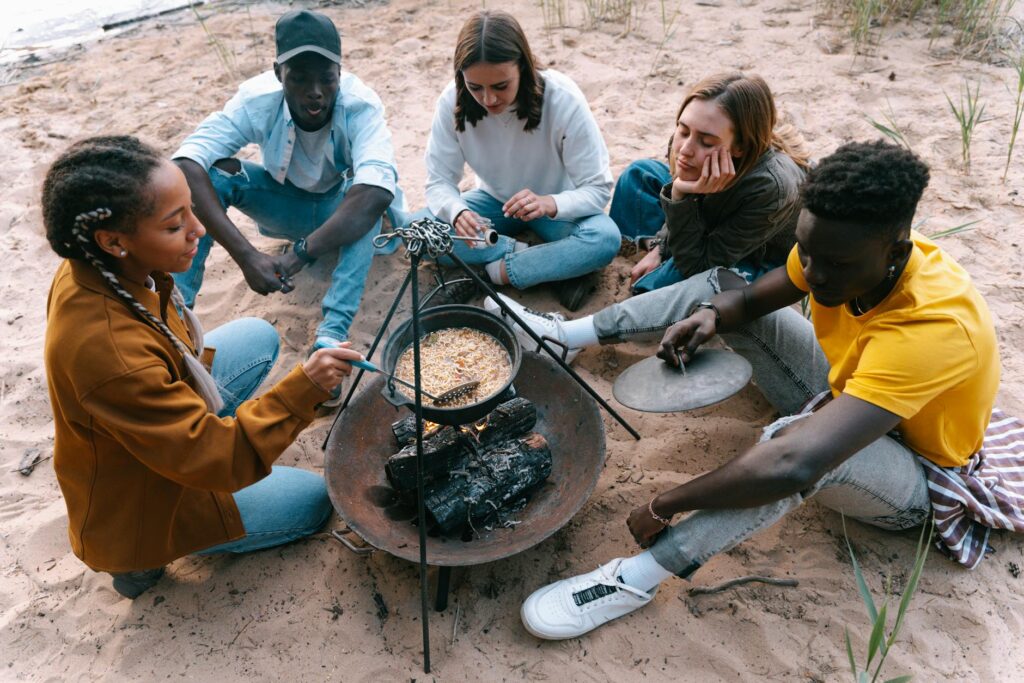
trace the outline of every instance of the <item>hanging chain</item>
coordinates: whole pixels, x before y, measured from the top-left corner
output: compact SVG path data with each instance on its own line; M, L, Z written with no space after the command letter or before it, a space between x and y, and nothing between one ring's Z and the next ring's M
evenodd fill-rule
M383 247L393 239L397 237L403 240L407 253L419 256L428 256L435 259L442 255L451 253L453 248L453 238L450 225L427 217L410 222L407 226L394 228L391 233L383 233L374 238L373 242L375 246L379 248Z

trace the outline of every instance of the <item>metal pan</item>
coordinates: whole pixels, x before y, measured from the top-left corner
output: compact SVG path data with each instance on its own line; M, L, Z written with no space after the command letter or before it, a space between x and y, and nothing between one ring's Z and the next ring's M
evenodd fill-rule
M440 329L463 327L479 330L493 337L504 347L510 358L510 376L500 390L478 403L464 406L446 408L434 406L424 401L423 414L425 419L444 425L458 425L471 423L483 417L494 409L498 404L511 397L509 390L519 371L522 353L520 346L510 326L501 319L481 308L465 305L444 305L428 309L420 313L420 330L421 336ZM399 358L413 342L412 318L401 324L388 339L383 352L381 364L386 373L394 374ZM385 382L383 389L384 398L393 405L414 410L414 400L400 391L393 384Z

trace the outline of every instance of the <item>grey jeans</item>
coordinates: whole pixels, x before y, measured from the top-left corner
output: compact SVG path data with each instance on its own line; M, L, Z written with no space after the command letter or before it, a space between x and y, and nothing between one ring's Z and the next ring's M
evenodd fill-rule
M899 442L885 435L851 457L807 490L766 505L742 509L696 511L666 530L650 549L659 564L685 578L718 553L729 549L764 528L769 527L812 496L825 506L866 523L886 529L906 529L922 524L931 513L925 474L916 454ZM812 324L791 307L756 320L738 331L721 335L724 341L752 364L754 381L770 403L786 417L797 412L807 401L828 388L829 365L817 341ZM695 303L709 299L720 291L716 268L679 283L635 297L596 313L594 323L602 343L657 337L673 323L685 317ZM765 439L794 418L784 417L765 428Z

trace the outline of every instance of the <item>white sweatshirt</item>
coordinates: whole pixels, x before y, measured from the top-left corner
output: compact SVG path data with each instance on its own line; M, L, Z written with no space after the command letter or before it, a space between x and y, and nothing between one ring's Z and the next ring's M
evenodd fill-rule
M557 218L567 219L582 218L600 213L609 200L613 183L607 150L600 131L583 94L570 78L554 70L541 71L546 83L540 125L530 132L524 131L526 120L517 118L513 106L498 116L486 115L473 126L467 121L465 132L457 133L455 125L455 85L452 81L438 98L425 158L427 170L426 196L429 210L441 220L450 223L467 205L461 198L458 185L463 176L464 164L468 164L477 175L477 186L503 203L521 190L529 189L538 195L553 195L558 209Z

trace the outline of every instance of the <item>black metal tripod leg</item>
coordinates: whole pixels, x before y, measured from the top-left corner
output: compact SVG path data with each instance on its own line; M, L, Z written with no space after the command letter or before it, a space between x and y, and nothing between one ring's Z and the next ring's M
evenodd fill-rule
M449 595L452 568L448 566L442 566L438 568L436 591L435 596L435 611L442 612L447 608Z
M558 363L565 372L569 374L576 383L588 393L622 426L637 440L641 438L640 434L621 416L584 380L562 358L513 311L503 302L492 287L471 270L465 262L453 252L447 255L485 292L496 302L503 312L511 318L554 360Z

